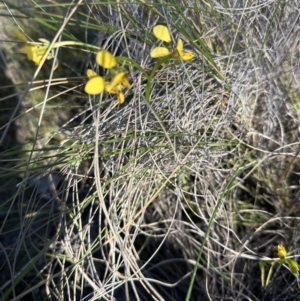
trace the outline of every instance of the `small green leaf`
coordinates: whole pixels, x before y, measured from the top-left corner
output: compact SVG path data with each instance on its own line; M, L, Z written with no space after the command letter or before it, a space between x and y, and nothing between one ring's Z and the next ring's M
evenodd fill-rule
M259 266L261 274L261 279L262 287L265 287L265 263L263 261L259 261Z
M273 261L269 264L271 264L268 274L265 285L267 287L269 284L271 280L271 278L273 271L273 267L275 263L275 261Z

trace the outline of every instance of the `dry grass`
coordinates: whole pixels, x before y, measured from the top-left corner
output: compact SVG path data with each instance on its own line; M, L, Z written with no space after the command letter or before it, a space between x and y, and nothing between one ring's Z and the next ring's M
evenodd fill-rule
M135 2L100 4L81 1L66 6L50 5L39 6L30 1L14 6L9 1L1 6L1 20L4 26L1 62L3 80L0 86L2 143L0 157L1 195L0 260L1 272L1 300L19 300L26 297L35 300L240 300L299 300L298 279L283 266L275 265L270 284L262 288L259 262L277 258L276 249L279 242L298 255L299 236L299 106L297 102L299 85L298 47L300 23L300 4L296 1L269 0L262 4L258 1L183 1ZM125 60L132 87L126 94L125 105L117 105L116 95L87 96L82 90L86 68L97 70L94 55L81 47L61 48L58 53L59 67L54 73L52 61L47 61L38 74L38 79L47 80L34 91L29 83L35 71L32 62L24 62L24 56L16 53L20 45L6 41L13 39L12 28L17 25L35 39L45 37L51 41L61 28L62 40L80 41L115 51L117 55L136 61L141 68ZM140 69L150 74L156 62L149 57L149 52L156 42L151 30L156 23L168 24L175 39L179 35L185 42L185 47L196 54L195 59L187 63L170 61L161 65L150 80ZM58 85L50 84L52 78L62 78ZM19 103L15 118L10 119ZM22 14L25 19L15 17Z

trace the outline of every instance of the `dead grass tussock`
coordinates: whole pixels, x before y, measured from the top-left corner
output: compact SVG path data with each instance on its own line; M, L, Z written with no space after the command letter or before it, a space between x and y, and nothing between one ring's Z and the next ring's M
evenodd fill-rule
M11 194L11 205L4 203L4 222L2 229L4 261L3 266L15 276L3 278L2 290L11 287L16 296L36 295L35 284L40 295L50 295L54 300L76 299L97 300L184 300L201 244L205 243L195 279L191 300L294 300L299 292L297 281L284 267L276 266L270 286L261 288L258 261L276 257L276 245L282 243L298 254L298 212L299 163L297 157L299 124L297 99L298 91L298 50L299 4L295 1L282 2L273 0L263 2L213 1L194 4L187 1L163 5L125 2L121 7L85 4L77 11L86 12L85 18L73 16L86 24L100 24L102 31L95 31L87 27L83 37L88 37L87 42L99 45L135 60L149 73L155 62L148 55L155 41L150 30L156 23L167 23L175 40L179 33L185 40L185 45L198 55L190 63L168 62L158 70L152 80L150 98L145 100L147 80L136 68L128 68L133 88L126 93L126 105L118 106L115 95L87 97L79 87L60 96L70 86L70 82L61 88L50 87L51 95L57 95L54 107L46 100L46 111L23 109L25 116L18 112L16 124L23 130L36 111L43 127L49 126L49 131L43 131L26 149L37 149L30 155L20 154L18 189ZM59 72L65 71L80 77L88 65L96 67L93 55L81 54L87 58L84 64L61 59ZM12 288L12 278L19 279L18 272L28 266L21 285ZM65 27L79 37L71 22ZM52 126L50 115L60 116ZM59 55L65 58L66 49L61 49ZM24 100L29 107L31 93ZM57 14L68 12L57 7ZM108 27L103 29L103 19ZM10 171L14 161L10 159Z

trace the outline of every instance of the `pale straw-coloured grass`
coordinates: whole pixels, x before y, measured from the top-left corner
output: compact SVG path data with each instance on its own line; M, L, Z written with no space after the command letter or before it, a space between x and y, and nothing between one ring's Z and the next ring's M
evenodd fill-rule
M296 277L282 266L276 265L269 285L262 289L259 261L267 262L276 257L277 245L281 243L299 255L298 156L298 75L299 5L297 1L210 1L97 2L79 1L63 6L27 1L26 6L5 2L1 8L1 18L6 25L3 40L14 39L10 29L17 25L35 39L42 37L55 44L55 39L85 42L113 52L128 71L131 89L125 92L126 104L118 105L115 94L87 95L83 92L87 67L102 73L95 61L95 54L82 47L61 47L58 52L59 68L54 71L54 61L47 61L43 67L34 69L32 62L24 62L25 56L17 55L18 45L7 42L11 57L1 62L6 76L14 85L16 100L11 92L1 95L3 108L9 108L1 124L2 141L1 168L2 189L1 214L3 222L0 229L2 260L1 290L5 301L23 298L66 300L296 300L299 290ZM150 50L159 44L151 32L155 24L168 25L175 42L179 35L184 41L185 49L195 54L193 61L164 60L159 68L149 54ZM23 63L23 73L16 72ZM22 13L26 20L15 18Z

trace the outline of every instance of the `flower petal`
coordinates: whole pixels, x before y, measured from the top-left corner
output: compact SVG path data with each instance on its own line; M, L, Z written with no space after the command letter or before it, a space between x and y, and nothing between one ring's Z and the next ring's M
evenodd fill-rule
M106 85L105 90L109 93L113 93L113 91L119 84L123 84L124 82L124 78L126 78L127 73L125 72L121 72L116 74L110 84ZM127 82L129 85L130 86L129 82L126 80Z
M88 94L93 94L91 95L99 94L102 92L103 92L105 86L105 82L103 78L99 76L94 76L89 79L84 88L84 91Z
M177 44L176 48L179 53L182 52L183 48L183 41L179 38L177 42Z
M156 38L162 41L164 41L170 43L172 42L169 30L166 26L162 25L157 25L153 27L153 32Z
M109 93L115 93L114 90L114 89L111 84L112 83L105 85L105 91Z
M131 87L131 86L127 78L127 72L126 74L122 79L121 81L122 85L128 89L132 88Z
M282 259L286 257L287 253L287 252L283 245L279 244L278 247L278 257Z
M28 59L29 60L33 60L33 58L35 55L35 53L34 53L38 48L38 46L34 45L26 44L25 46L20 49L21 53L26 54Z
M91 69L87 69L86 73L88 78L90 78L95 76L99 76L96 72Z
M185 52L181 52L180 55L181 59L185 61L186 61L190 60L194 58L194 54L193 53Z
M36 56L31 60L35 63L36 66L39 66L42 60L43 56L44 55L38 55Z
M177 52L174 56L175 58L179 58L179 56L182 60L186 61L190 60L194 58L194 54L189 52L183 52L183 41L179 38L177 42L177 47L176 45Z
M96 60L97 64L104 68L109 69L110 69L116 66L117 64L117 62L114 56L108 51L99 51L96 56Z
M169 55L170 53L170 52L167 48L163 47L155 47L155 48L151 50L150 55L150 57L155 58L163 57Z
M35 63L35 65L40 65L40 63L46 51L46 49L39 49L40 47L36 45L32 45L28 44L21 48L20 52L27 55L27 58Z
M117 94L117 98L119 103L120 104L124 103L125 99L125 97L123 93L122 92L122 86L123 85L119 84L115 86L112 85L112 83L109 84L105 86L105 91L112 94Z
M123 93L122 92L118 92L120 93L117 93L117 96L119 104L120 104L124 103L125 99L125 97Z

